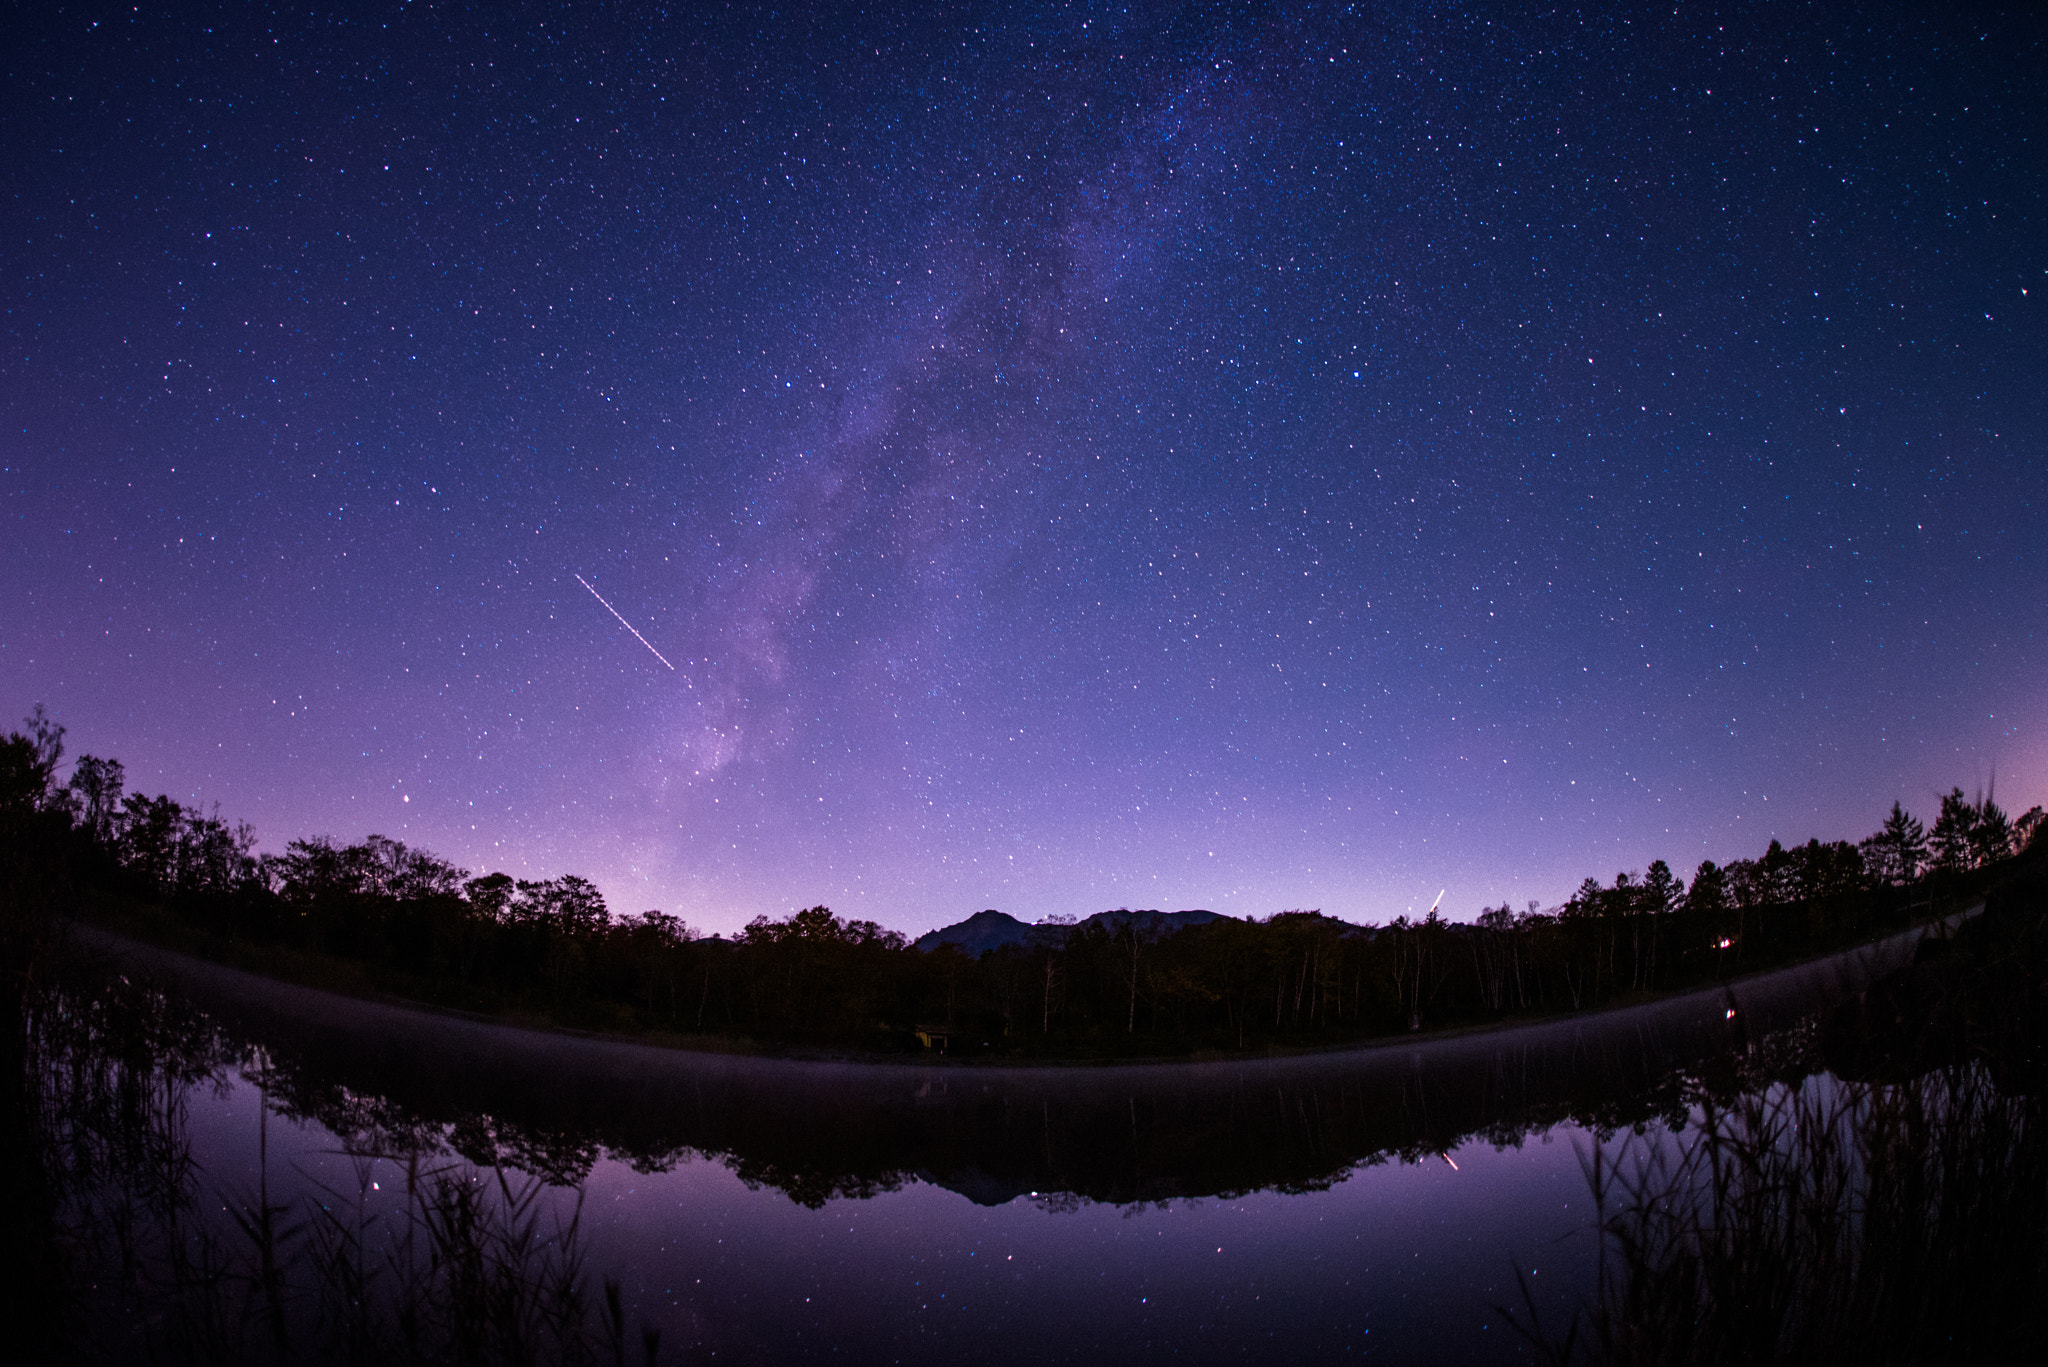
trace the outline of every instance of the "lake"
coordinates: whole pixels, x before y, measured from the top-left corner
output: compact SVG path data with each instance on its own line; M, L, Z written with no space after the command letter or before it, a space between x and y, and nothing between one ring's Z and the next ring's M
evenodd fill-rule
M1590 1174L1684 1161L1708 1119L1756 1098L1832 1106L1838 1084L1814 1061L1815 1014L1912 960L1917 933L1853 954L1646 1006L1492 1032L1290 1057L1073 1068L916 1065L701 1054L540 1032L308 991L122 942L93 939L94 974L44 1004L31 1035L61 1256L46 1274L67 1343L100 1360L404 1360L1041 1362L1163 1357L1258 1362L1346 1359L1472 1363L1536 1358L1603 1294L1603 1243Z

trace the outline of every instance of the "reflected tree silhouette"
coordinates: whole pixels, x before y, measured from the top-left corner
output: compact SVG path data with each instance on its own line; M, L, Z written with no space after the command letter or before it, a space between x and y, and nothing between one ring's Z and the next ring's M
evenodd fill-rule
M23 1328L32 1359L123 1362L604 1363L658 1359L659 1335L649 1328L632 1344L619 1286L606 1280L593 1296L581 1229L580 1182L593 1160L588 1143L490 1139L493 1161L478 1164L452 1147L450 1132L387 1100L312 1080L173 997L96 965L72 963L45 975L18 1022L31 1085L17 1118L25 1123L31 1185L45 1196L33 1230L15 1221L16 1246L50 1269L45 1301ZM193 1161L189 1110L202 1089L222 1089L238 1074L262 1087L258 1179L248 1190L215 1181ZM352 1190L320 1185L302 1172L276 1172L267 1141L273 1115L316 1117L336 1135L357 1179ZM403 1201L393 1213L370 1199L378 1163L404 1172Z
M1967 1363L2018 1361L2036 1353L2048 1314L2048 1097L2042 1047L2048 1036L2048 877L2033 875L1998 888L1981 916L1816 1021L1731 1060L1739 1085L1699 1095L1668 1130L1589 1147L1584 1160L1604 1239L1598 1288L1580 1315L1560 1330L1537 1323L1526 1280L1520 1327L1553 1363Z

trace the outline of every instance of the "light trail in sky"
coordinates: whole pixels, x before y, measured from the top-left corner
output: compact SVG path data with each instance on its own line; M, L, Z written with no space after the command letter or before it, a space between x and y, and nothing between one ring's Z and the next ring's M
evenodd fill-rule
M643 636L591 585L578 574L574 576L600 603L662 663L674 672L676 668Z

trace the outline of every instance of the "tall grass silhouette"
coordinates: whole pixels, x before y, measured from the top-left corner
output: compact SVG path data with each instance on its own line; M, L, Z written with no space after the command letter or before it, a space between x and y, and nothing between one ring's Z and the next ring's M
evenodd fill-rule
M351 1187L323 1186L296 1172L288 1199L273 1198L269 1104L261 1105L258 1174L247 1190L214 1181L193 1162L188 1113L193 1087L225 1085L230 1068L261 1081L267 1060L238 1050L197 1014L146 988L114 977L90 994L47 983L30 995L20 1028L27 1047L23 1117L36 1140L33 1184L43 1196L30 1256L48 1260L71 1295L41 1308L44 1322L31 1327L32 1358L81 1362L439 1364L445 1365L654 1363L659 1357L659 1332L647 1327L632 1341L619 1285L607 1279L593 1292L582 1231L580 1190L416 1147L400 1152L350 1149ZM403 1172L403 1200L371 1199L384 1164Z
M1822 1076L1741 1094L1725 1104L1707 1099L1686 1131L1587 1147L1585 1164L1603 1242L1596 1291L1571 1324L1544 1329L1526 1285L1520 1325L1544 1357L1555 1363L1633 1364L1844 1363L1978 1363L2022 1360L2038 1349L2048 1294L2048 1152L2041 1098L2002 1094L1982 1063L1943 1068L1902 1083L1847 1082Z

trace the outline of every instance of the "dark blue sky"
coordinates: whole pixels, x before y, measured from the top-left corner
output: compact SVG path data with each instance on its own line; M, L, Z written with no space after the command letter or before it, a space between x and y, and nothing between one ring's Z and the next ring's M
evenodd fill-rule
M714 930L817 902L914 932L991 905L1027 917L1124 905L1381 918L1422 906L1561 900L1585 874L1756 854L1770 837L1861 837L1895 797L1931 816L1933 791L1990 781L2010 808L2048 796L2048 410L2048 27L1969 5L1343 6L775 10L411 5L54 7L8 20L0 287L0 698L51 704L79 750L124 758L132 783L253 819L265 839L386 832L480 869L591 875L621 911L660 905Z

